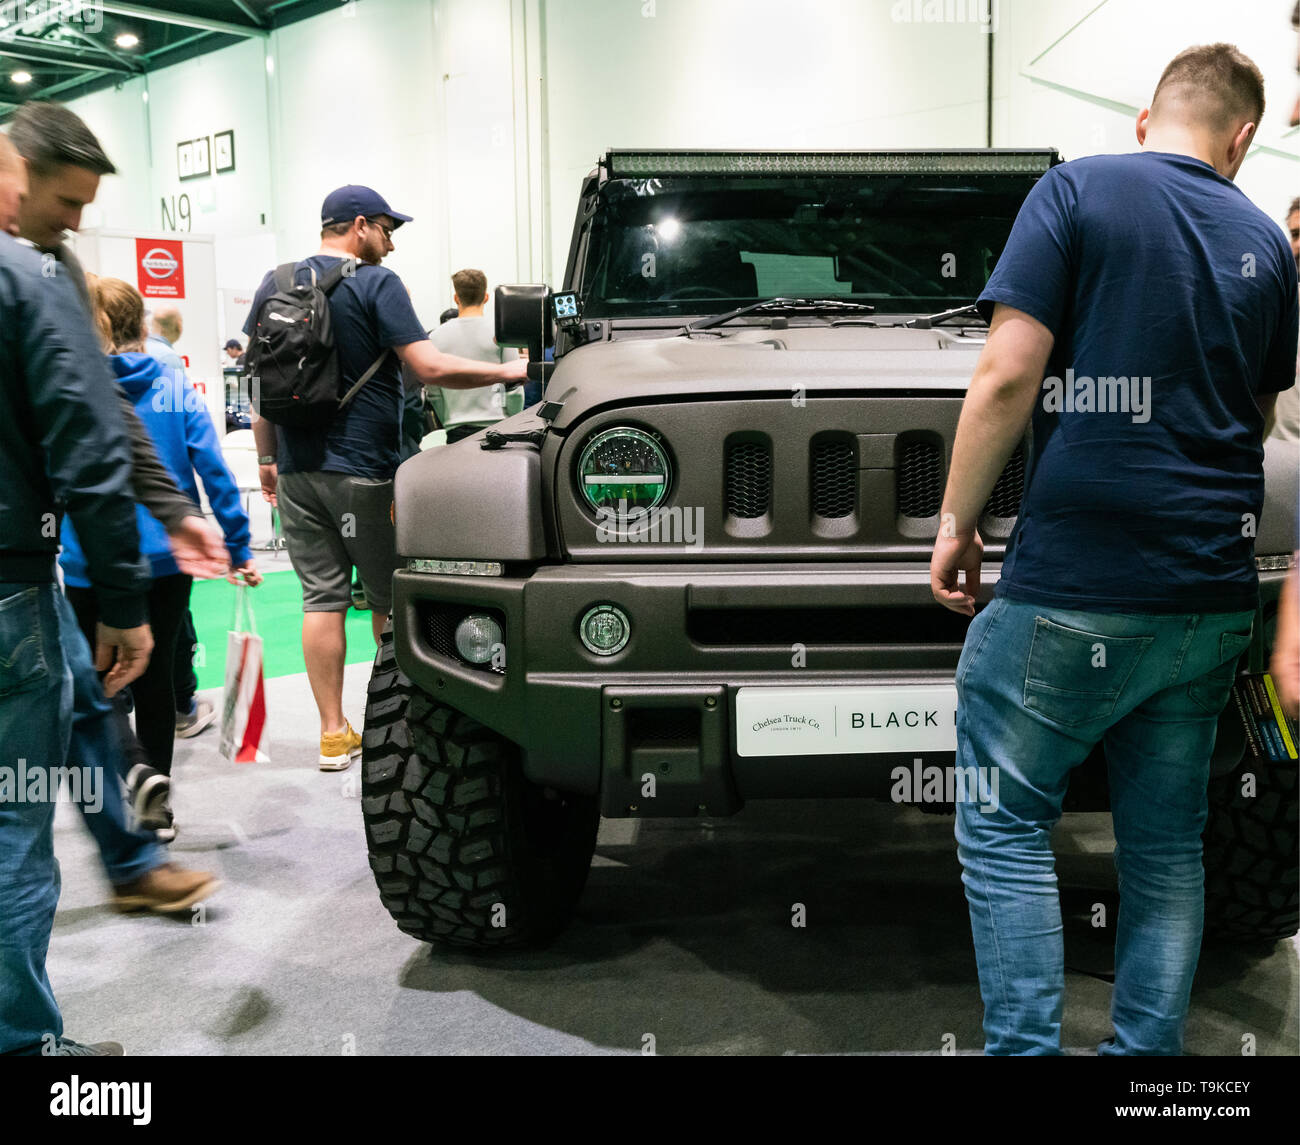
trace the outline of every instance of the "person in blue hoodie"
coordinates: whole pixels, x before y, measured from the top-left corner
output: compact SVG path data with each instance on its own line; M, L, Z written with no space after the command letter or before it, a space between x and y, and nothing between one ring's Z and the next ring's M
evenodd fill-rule
M227 580L254 586L262 581L249 548L250 527L236 482L224 462L216 433L202 397L180 371L165 366L145 351L145 313L143 299L135 288L120 279L87 276L96 322L117 382L131 399L154 444L159 458L183 492L198 504L197 471L224 536L233 569ZM155 646L149 666L131 688L136 714L136 735L150 767L162 776L170 776L175 728L174 656L181 624L188 608L192 577L181 573L171 553L163 527L143 506L136 507L141 553L150 562L152 578L148 601ZM63 551L59 559L68 598L83 629L93 636L98 617L86 560L74 526L66 518L62 528ZM141 777L133 767L132 786L137 788L154 777ZM120 710L125 724L125 705Z

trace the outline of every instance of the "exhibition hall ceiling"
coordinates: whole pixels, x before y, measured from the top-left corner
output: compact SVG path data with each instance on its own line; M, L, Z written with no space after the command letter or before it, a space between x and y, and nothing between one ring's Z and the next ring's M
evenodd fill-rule
M132 3L113 0L0 0L0 122L24 101L40 99L67 100L250 38L266 38L271 30L340 6L340 0L172 0L168 3Z

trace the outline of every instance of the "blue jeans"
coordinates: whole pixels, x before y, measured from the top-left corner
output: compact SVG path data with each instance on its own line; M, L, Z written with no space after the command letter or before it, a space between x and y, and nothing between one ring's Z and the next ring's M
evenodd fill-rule
M39 1053L44 1035L62 1036L62 1020L44 967L60 886L59 868L53 852L52 828L59 773L68 749L73 707L73 683L59 640L65 631L77 632L75 620L56 584L22 585L0 583L0 774L9 784L0 788L0 1053ZM44 791L37 790L31 782L37 772L43 773Z
M974 799L957 804L956 831L984 1005L985 1051L990 1054L1059 1054L1064 988L1063 932L1050 834L1059 817L1070 773L1101 742L1106 753L1121 902L1115 929L1114 1040L1099 1047L1102 1054L1179 1054L1203 927L1202 832L1206 818L1210 757L1239 656L1250 644L1253 612L1195 615L1106 614L1045 608L997 597L973 619L958 666L957 766L985 769L967 775L997 775L995 807Z
M115 885L132 881L167 861L167 854L152 831L133 830L128 823L127 809L119 778L126 749L121 728L110 701L104 696L90 648L74 617L74 624L60 627L62 653L74 681L74 710L67 764L84 769L90 781L82 786L82 792L94 791L99 798L93 805L84 799L77 803L83 821L96 842L109 881Z

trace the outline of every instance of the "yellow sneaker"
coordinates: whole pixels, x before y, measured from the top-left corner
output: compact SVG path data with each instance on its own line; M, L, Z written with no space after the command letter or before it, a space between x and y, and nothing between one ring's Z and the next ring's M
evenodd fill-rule
M348 769L355 758L359 757L361 753L362 738L345 720L345 729L340 732L324 734L320 737L319 769L323 771L340 771Z

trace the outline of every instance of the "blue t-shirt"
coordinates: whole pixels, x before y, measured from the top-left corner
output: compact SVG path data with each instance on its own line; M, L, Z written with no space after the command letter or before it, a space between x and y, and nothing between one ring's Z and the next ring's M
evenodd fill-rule
M1263 502L1263 418L1254 398L1295 384L1299 307L1295 263L1281 228L1206 162L1176 154L1148 153L1083 158L1052 169L1030 192L979 303L986 318L999 302L1029 314L1050 328L1056 339L1032 422L1033 450L1024 498L1002 568L997 595L1048 606L1105 612L1206 613L1253 609L1259 593L1253 546Z
M329 425L318 429L277 427L279 473L330 471L381 479L391 479L400 463L401 423L404 398L400 361L390 353L378 371ZM386 268L362 263L354 275L344 278L329 296L334 337L345 391L361 378L384 349L427 339L400 277ZM274 290L274 272L268 272L256 294L243 332L251 336L261 304ZM319 277L338 265L341 257L315 254L305 261ZM309 271L300 264L297 280L309 281Z

